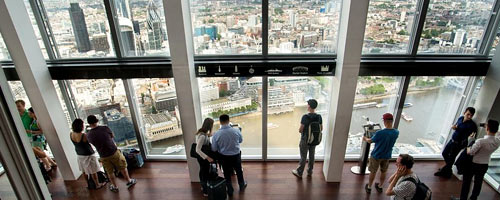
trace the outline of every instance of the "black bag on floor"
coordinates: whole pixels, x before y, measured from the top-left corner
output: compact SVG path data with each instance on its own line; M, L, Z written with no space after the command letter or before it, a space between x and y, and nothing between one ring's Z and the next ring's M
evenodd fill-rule
M109 180L104 172L100 171L98 172L97 173L99 183L102 183L109 182ZM91 177L91 175L90 175L87 177L88 189L96 189L96 185Z
M40 170L44 179L46 184L49 184L47 183L51 182L51 178L45 168L42 162L40 162L37 158L37 161L39 165Z
M222 177L218 176L217 171L217 166L214 162L210 164L209 175L209 180L207 181L208 191L208 199L211 200L225 200L227 196L226 189L226 180Z

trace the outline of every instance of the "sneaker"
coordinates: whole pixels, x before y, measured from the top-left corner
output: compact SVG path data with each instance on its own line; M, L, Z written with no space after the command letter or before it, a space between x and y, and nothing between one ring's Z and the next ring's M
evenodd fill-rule
M375 183L375 190L376 188L377 192L382 193L383 192L383 188L379 186L379 183Z
M365 184L365 189L366 193L371 193L371 188L368 187L368 184Z
M243 184L239 186L240 190L244 190L247 186L247 182L245 180L244 184Z
M131 181L126 184L128 189L129 188L134 185L135 185L137 181L135 180L137 179L131 179L129 180Z
M297 172L299 171L295 170L292 170L292 174L299 178L302 178L302 175Z
M109 189L113 192L118 192L119 191L118 187L114 186L115 185L110 184Z
M203 193L204 198L205 197L208 197L208 194L207 193Z
M313 173L312 171L308 171L307 174L308 177L311 177Z

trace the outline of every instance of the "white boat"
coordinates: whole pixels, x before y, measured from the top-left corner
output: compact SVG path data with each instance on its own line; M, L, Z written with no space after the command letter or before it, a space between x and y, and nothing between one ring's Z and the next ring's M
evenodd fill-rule
M365 108L374 107L378 104L375 102L368 102L370 103L365 103L357 104L353 105L353 109L358 109Z
M166 149L162 154L170 154L179 152L183 150L184 149L184 145L176 144L178 145L171 146Z
M376 107L379 108L385 107L388 105L384 103L379 103L381 104L377 104Z
M404 103L404 106L402 107L410 107L414 105L411 103Z
M267 126L268 129L277 128L279 127L279 125L271 123L268 123Z
M410 122L414 119L405 113L403 111L402 114L401 113L403 119L409 122Z

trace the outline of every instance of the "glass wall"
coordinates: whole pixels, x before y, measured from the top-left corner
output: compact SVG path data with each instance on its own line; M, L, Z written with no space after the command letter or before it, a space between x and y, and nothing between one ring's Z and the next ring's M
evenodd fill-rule
M142 121L140 128L146 143L148 155L185 155L184 141L182 136L181 121L179 114L174 78L166 78L162 79L158 78L153 78L151 79L134 79L133 83L136 99L140 112L140 117Z
M16 200L17 198L15 192L12 187L8 178L7 173L4 169L0 160L0 199L5 200Z
M224 0L190 0L191 16L195 54L199 55L208 54L260 54L262 51L262 8L261 1Z
M60 58L84 58L113 57L115 55L110 34L110 29L103 2L103 0L67 1L42 0L45 7L48 18L49 25L51 26L54 36L56 45L60 54Z
M364 133L364 129L362 126L366 124L369 121L380 124L383 129L384 127L382 117L383 113L391 113L395 115L395 110L397 106L397 102L399 95L400 86L402 79L401 77L381 76L359 76L357 84L350 127L349 136L346 151L346 155L359 155L361 151L362 138ZM405 135L400 135L400 137L408 137Z
M370 1L364 40L363 51L364 54L407 54L409 51L409 46L410 36L412 35L416 14L416 5L419 0L399 0L393 1L377 0Z
M342 0L307 1L275 0L270 0L269 3L269 53L286 54L298 54L321 53L327 53L332 54L336 53L341 4Z
M323 140L327 134L326 128L329 122L328 118L330 93L331 85L331 77L269 77L268 102L268 122L267 126L268 132L268 158L284 156L299 156L299 146L300 136L299 129L302 116L308 113L307 106L307 100L312 99L316 99L319 104L315 112L322 116L323 128ZM316 148L316 156L324 156L324 140Z
M493 178L493 185L497 185L497 189L499 184L500 186L500 149L498 149L492 154L488 169L487 174L492 180ZM486 179L488 179L487 177ZM497 134L498 136L498 133Z
M115 18L119 27L119 33L124 56L166 56L170 55L167 37L165 18L162 0L114 0Z
M49 59L45 45L43 41L40 33L40 29L39 29L36 21L32 10L30 4L28 0L24 0L25 5L32 24L36 36L40 47L43 55L45 59Z
M500 41L500 28L498 28L498 30L495 34L494 40L492 44L491 49L489 53L489 56L493 56L495 54L496 50L497 47Z
M422 76L418 77L412 77L406 98L403 111L406 114L401 116L401 120L399 125L400 135L393 151L394 154L406 153L422 155L427 155L440 154L445 143L451 131L451 126L456 123L455 117L458 112L462 114L463 110L458 110L469 77L433 77Z
M136 133L131 119L129 107L124 88L123 81L119 79L91 79L87 80L70 80L68 81L72 91L77 108L78 116L86 122L87 115L95 115L99 121L99 125L104 125L109 127L114 133L114 139L118 147L136 147L137 145Z
M477 54L482 41L484 32L488 23L495 0L458 1L451 1L431 0L429 6L424 28L421 36L418 53L458 54Z
M238 77L234 78L224 77L222 78L198 78L199 89L200 93L200 99L203 118L210 117L217 121L214 125L214 132L219 129L218 117L222 114L229 114L232 124L239 124L242 129L243 141L241 147L243 156L258 157L259 159L262 154L262 77L256 77L249 78L245 77Z
M1 32L0 34L0 61L5 60L11 60L11 58L5 43L2 37Z

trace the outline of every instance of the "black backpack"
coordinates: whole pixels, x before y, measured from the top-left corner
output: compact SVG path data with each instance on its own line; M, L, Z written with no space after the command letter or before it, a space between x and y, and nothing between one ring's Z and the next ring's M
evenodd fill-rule
M309 115L307 116L310 118L310 122L308 127L307 140L307 144L310 145L319 145L321 142L322 138L321 125L319 121L319 115L315 114L311 115L313 116Z
M404 181L409 181L415 184L416 186L416 191L412 199L413 200L431 200L432 194L432 192L428 186L427 186L419 180L415 180L415 178L411 177L409 177L403 180Z

